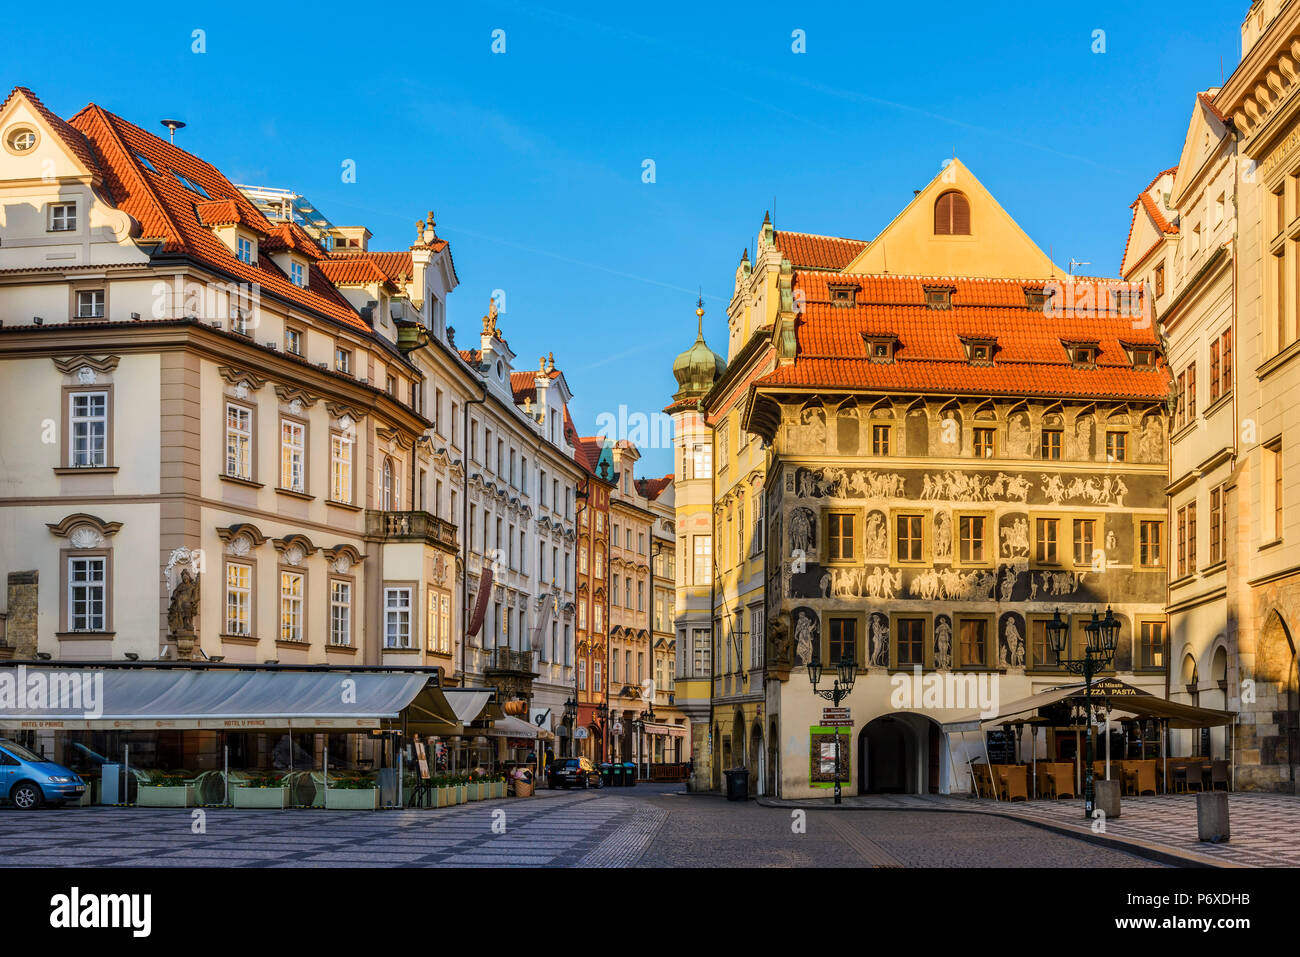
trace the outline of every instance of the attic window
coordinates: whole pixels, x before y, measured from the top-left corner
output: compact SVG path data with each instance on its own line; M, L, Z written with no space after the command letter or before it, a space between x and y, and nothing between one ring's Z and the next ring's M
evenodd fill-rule
M1031 287L1024 287L1024 293L1027 307L1033 310L1044 311L1051 297L1045 289L1039 289Z
M242 262L249 264L254 263L254 243L248 238L240 235L237 239L237 258Z
M1073 343L1064 343L1072 363L1076 368L1092 368L1096 366L1100 348L1096 342L1077 342Z
M1138 315L1139 293L1134 290L1114 290L1113 293L1115 310L1122 315Z
M1131 363L1135 369L1150 369L1154 368L1156 360L1156 351L1154 347L1150 346L1139 346L1128 346Z
M942 194L936 201L934 208L934 235L971 235L969 202L961 191L951 190Z
M892 363L894 359L894 354L897 341L895 337L864 336L868 352L868 356L873 362Z
M36 131L29 127L19 126L10 129L5 138L5 144L12 153L23 153L31 151L37 145L38 137Z
M138 162L151 173L157 173L158 171L152 162L144 155L142 153L136 152L134 155Z
M207 191L198 183L180 173L173 170L173 175L181 185L207 199L211 198Z
M962 338L966 350L968 362L973 365L991 365L996 348L996 339L972 339Z
M857 284L827 284L830 292L831 303L836 306L851 307L856 305L856 295L860 288Z
M936 287L926 286L925 291L926 306L930 309L952 309L953 287Z
M297 286L302 287L306 287L306 278L305 267L303 263L293 260L290 264L290 277L292 282Z

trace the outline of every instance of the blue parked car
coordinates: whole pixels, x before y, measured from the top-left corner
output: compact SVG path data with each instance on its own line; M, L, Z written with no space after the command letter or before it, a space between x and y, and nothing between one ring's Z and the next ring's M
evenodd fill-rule
M16 807L23 810L35 809L47 802L55 806L70 800L79 800L85 791L87 783L78 775L69 769L45 759L13 741L0 738L0 797L6 798Z

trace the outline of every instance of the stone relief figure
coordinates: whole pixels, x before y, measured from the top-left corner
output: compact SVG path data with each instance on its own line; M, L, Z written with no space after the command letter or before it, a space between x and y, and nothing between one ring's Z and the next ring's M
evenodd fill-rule
M799 420L801 427L800 432L799 451L811 453L826 452L826 420L824 410L815 408L806 408L801 412Z
M997 573L991 570L975 570L964 574L951 568L938 571L932 568L914 577L909 587L910 595L927 600L945 599L968 600L989 600L997 581Z
M1009 500L1016 499L1022 502L1027 502L1029 492L1032 487L1031 483L1022 476L1006 476L1000 472L994 482L1001 485L1003 495Z
M1014 616L1007 616L1004 625L1003 642L1000 643L999 650L1000 664L1004 667L1022 667L1024 663L1024 642Z
M830 570L824 570L819 582L819 590L822 598L830 597L831 593L832 577Z
M876 614L871 616L869 651L870 655L869 664L877 666L888 666L889 652L888 648L889 634L888 620L884 615Z
M934 561L950 561L952 549L952 523L949 513L945 510L940 510L935 513L934 522L935 527L934 556Z
M814 475L810 470L800 468L797 473L798 496L802 498L809 498L814 496Z
M1027 555L1029 548L1029 527L1026 519L1018 518L1012 524L1001 526L1002 552L1005 557L1014 557L1020 555Z
M873 511L867 516L864 538L866 559L887 559L889 551L887 525L885 517L880 511Z
M168 616L169 631L173 637L185 634L192 636L194 631L193 620L198 611L199 599L199 590L197 581L188 568L184 568L181 572L179 581L172 593L169 605Z
M1091 418L1086 416L1076 421L1073 446L1073 457L1082 460L1088 460L1092 458L1093 436L1093 424Z
M951 628L948 618L943 615L935 619L935 666L939 669L947 669L951 667Z
M816 494L823 497L836 496L842 496L845 490L846 475L843 469L831 467L824 469L818 481Z
M1060 504L1066 495L1066 488L1059 475L1052 475L1042 474L1041 477L1043 494L1054 504Z
M1142 434L1138 444L1138 458L1144 462L1158 462L1162 456L1164 445L1164 435L1163 424L1159 415L1151 415L1144 420Z
M791 640L789 616L785 612L770 621L767 627L769 652L769 661L776 665L789 665L791 661L792 644Z
M1031 454L1031 437L1027 417L1022 414L1011 416L1008 422L1008 454L1017 455L1028 458Z
M1002 603L1011 601L1014 588L1018 580L1021 566L1013 565L1004 566L1002 570L1002 579L999 588L999 599Z
M1113 530L1111 531L1107 531L1105 539L1106 548L1108 552L1113 551L1117 548L1117 539Z
M808 611L800 609L796 614L795 621L795 630L796 652L799 664L805 666L812 660L815 642L817 638L817 628L815 616Z
M1082 582L1085 573L1063 571L1061 572L1040 572L1042 592L1046 595L1059 596L1072 594Z
M895 596L897 589L901 587L902 573L901 569L893 572L887 568L875 565L865 579L867 595L874 600L892 600Z
M814 515L810 509L797 507L790 512L790 542L792 550L801 550L806 554L811 552L815 547L815 539L813 529Z

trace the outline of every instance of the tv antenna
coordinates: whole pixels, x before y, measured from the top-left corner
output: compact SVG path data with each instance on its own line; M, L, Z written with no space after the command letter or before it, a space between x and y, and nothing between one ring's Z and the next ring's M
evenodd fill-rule
M1092 263L1088 261L1081 261L1071 258L1069 261L1069 275L1074 276L1076 267L1086 265L1091 265Z

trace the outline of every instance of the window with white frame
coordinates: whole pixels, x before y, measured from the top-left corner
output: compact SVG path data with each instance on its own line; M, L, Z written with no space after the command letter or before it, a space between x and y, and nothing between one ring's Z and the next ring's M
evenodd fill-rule
M224 632L230 635L251 636L252 570L251 566L240 563L231 562L226 565L225 612L225 621Z
M282 571L280 577L280 641L303 642L303 609L305 577L301 572Z
M252 481L252 409L227 402L226 411L226 475Z
M749 665L751 669L760 667L763 662L764 612L762 606L755 606L750 609L750 644Z
M391 587L385 589L384 610L384 647L392 649L411 648L411 589L407 587Z
M72 467L107 467L108 396L107 392L79 392L69 394L69 434L70 449L69 462Z
M107 558L103 556L70 557L68 579L68 628L75 632L101 632L106 630L107 572Z
M587 679L586 678L586 658L581 658L578 662L578 674L577 685L579 689L586 690Z
M290 263L290 277L292 282L299 287L305 287L306 283L306 277L304 264L295 261Z
M77 207L75 203L57 203L48 205L49 215L48 231L75 231L77 227Z
M692 640L693 648L694 677L707 677L711 676L711 633L709 629L697 629L693 629L693 636Z
M281 488L298 492L305 492L305 424L288 420L281 420L281 473L280 482Z
M348 504L352 503L352 473L353 443L350 436L336 433L331 436L331 484L330 497L332 501Z
M285 328L285 352L295 355L301 356L303 351L302 348L302 331L292 328Z
M90 289L86 290L78 290L76 294L77 318L103 318L105 314L106 295L104 289Z
M247 264L252 264L253 260L253 244L250 239L240 236L237 240L237 256L240 261Z
M349 646L352 642L351 622L352 600L352 583L344 580L332 579L331 583L330 600L330 644L338 646Z

